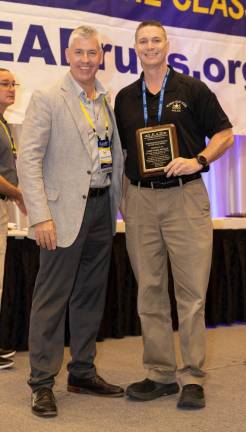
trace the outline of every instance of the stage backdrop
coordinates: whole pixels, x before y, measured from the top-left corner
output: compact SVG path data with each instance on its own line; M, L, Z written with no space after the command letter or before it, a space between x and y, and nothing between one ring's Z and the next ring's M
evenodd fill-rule
M8 110L8 120L14 124L21 124L25 114L25 110L33 90L51 83L63 75L68 69L64 54L70 33L75 27L84 23L94 25L102 34L104 57L98 76L111 93L113 103L115 95L120 88L136 80L141 70L134 49L134 32L139 21L146 19L158 19L165 25L170 41L170 50L168 61L177 71L202 79L217 95L224 109L228 114L234 126L234 131L237 135L234 149L212 165L210 173L204 176L212 202L212 216L222 216L230 212L246 212L246 194L242 192L246 179L246 143L246 123L245 118L246 102L246 21L245 0L79 0L35 0L33 1L0 1L0 67L5 67L13 71L21 85L15 105ZM17 137L20 128L16 127Z

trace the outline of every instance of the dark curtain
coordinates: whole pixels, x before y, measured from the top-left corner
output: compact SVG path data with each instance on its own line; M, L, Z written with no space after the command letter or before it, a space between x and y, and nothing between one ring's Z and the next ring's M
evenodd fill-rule
M236 322L246 322L246 230L214 230L213 258L206 303L206 324L211 327L220 324L228 325ZM18 350L26 350L28 346L28 331L32 294L39 263L39 249L33 241L28 239L17 239L9 237L8 241L5 266L4 286L0 319L0 346L7 348L14 348ZM124 234L118 233L114 239L108 283L108 287L104 314L97 340L102 340L107 337L121 338L126 335L141 335L141 329L137 311L137 286L127 254ZM169 290L172 309L173 328L178 329L178 323L175 300L173 290L173 281L170 269L169 274ZM69 329L66 323L66 343L69 343Z
M28 338L29 324L32 296L36 276L39 266L39 250L35 242L26 238L22 239L17 239L10 237L8 238L5 265L5 269L3 285L3 291L0 318L0 346L4 348L14 348L17 350L26 350L28 345Z

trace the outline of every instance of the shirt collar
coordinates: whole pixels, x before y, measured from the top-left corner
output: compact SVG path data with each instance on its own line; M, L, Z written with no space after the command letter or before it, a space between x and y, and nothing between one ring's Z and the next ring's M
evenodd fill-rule
M0 120L5 124L7 124L7 122L3 116L2 112L1 114L0 112Z
M172 91L174 90L172 83L172 79L174 74L174 72L173 68L169 65L168 64L169 70L170 68L169 74L166 85L165 92ZM137 92L139 97L142 97L142 83L144 76L144 72L142 71L139 79Z
M77 82L73 77L70 71L70 77L74 86L76 94L80 98L84 101L88 100L87 99L87 96L85 91ZM102 85L99 80L95 79L96 98L94 99L98 99L101 95L106 96L107 94L107 92Z

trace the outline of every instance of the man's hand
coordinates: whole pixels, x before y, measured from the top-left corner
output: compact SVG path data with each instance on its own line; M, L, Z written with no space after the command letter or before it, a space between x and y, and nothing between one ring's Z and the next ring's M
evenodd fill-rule
M22 194L20 190L19 191L18 197L13 200L20 210L24 215L27 215L27 211L25 206Z
M55 250L56 248L56 244L57 240L56 233L55 225L53 221L54 220L48 220L34 225L34 229L36 241L37 245L43 248L47 248L49 250Z
M190 159L179 157L174 159L165 167L164 168L164 172L166 173L166 177L175 176L187 175L195 173L201 170L202 169L202 165L198 163L197 159L195 158Z
M125 206L126 208L125 198L122 198L119 208L123 221L125 222Z

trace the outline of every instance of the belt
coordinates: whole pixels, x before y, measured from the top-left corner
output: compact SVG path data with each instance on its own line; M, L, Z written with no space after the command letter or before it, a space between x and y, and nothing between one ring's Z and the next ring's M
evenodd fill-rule
M91 188L89 189L87 197L90 198L98 197L104 195L109 188L108 185L107 187L101 188Z
M200 173L196 173L194 174L176 178L167 178L161 181L154 181L146 180L140 181L130 180L131 184L137 186L146 188L159 189L163 189L180 186L188 182L201 178L201 174Z
M7 196L2 194L0 194L0 199L2 200L6 200L7 198Z

